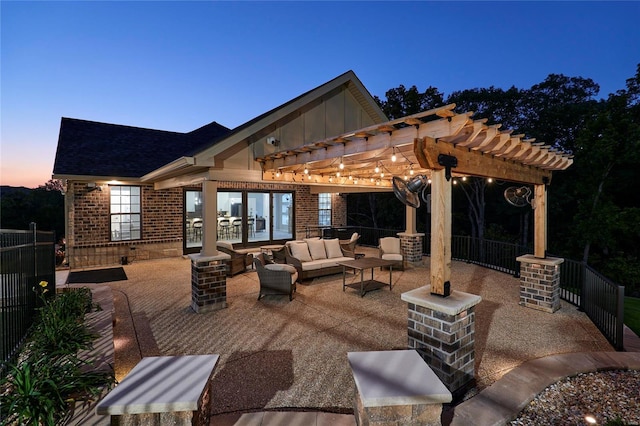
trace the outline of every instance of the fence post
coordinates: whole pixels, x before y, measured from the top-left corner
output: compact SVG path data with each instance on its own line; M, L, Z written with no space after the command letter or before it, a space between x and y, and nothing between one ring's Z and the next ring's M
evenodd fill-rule
M624 351L624 301L625 287L617 285L617 304L616 327L616 351Z
M33 275L35 281L38 276L38 268L37 237L37 227L35 222L31 222L29 225L29 229L31 233L32 242L33 258ZM37 284L34 281L33 285Z
M579 271L581 284L580 298L579 311L583 312L585 311L586 299L586 262L582 261Z

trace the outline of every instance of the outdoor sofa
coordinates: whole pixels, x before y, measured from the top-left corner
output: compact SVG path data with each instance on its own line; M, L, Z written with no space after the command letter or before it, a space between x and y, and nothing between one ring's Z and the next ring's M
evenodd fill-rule
M295 267L298 273L298 277L299 281L327 275L341 273L343 268L335 262L353 260L355 257L355 253L349 250L348 245L342 244L341 246L339 239L322 239L318 237L286 242L285 247L284 246L286 263Z

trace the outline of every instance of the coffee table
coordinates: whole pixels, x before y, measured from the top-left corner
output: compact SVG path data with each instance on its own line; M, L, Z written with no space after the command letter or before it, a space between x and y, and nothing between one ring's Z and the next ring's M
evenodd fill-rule
M389 267L389 286L391 292L392 288L392 271L393 265L397 262L393 261L370 257L361 257L363 258L353 260L337 262L335 262L343 267L343 291L345 291L345 287L350 287L355 289L359 288L361 297L363 297L368 291L372 291L386 286L387 284L373 279L373 270L377 267ZM346 272L347 268L351 269L355 271L360 271L360 283L346 284ZM364 271L367 269L371 269L371 279L364 281Z

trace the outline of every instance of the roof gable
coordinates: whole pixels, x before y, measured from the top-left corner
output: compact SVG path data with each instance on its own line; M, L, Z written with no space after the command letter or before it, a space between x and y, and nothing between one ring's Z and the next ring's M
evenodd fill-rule
M211 164L211 158L226 150L233 152L237 150L236 144L244 148L247 142L251 143L269 133L278 123L283 121L318 102L323 97L344 85L361 107L368 115L373 123L378 123L388 121L388 119L377 104L374 99L355 74L350 70L327 82L235 128L228 134L222 138L214 145L208 147L195 155L197 164Z

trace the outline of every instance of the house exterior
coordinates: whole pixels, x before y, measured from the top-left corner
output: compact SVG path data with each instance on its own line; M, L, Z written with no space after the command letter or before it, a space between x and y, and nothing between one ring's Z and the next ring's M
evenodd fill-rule
M365 127L385 122L387 119L370 94L351 70L232 130L215 122L187 133L172 132L66 118L62 118L53 174L53 178L62 180L65 188L65 203L67 258L71 268L77 268L120 263L135 259L148 259L179 256L202 251L203 240L222 239L232 241L235 247L252 248L304 237L308 226L346 225L346 198L340 186L304 182L304 170L299 170L300 179L281 181L264 178L265 172L258 158ZM217 212L217 224L203 227L204 202L210 210ZM210 195L206 201L203 188L206 184ZM349 191L373 190L354 186Z

